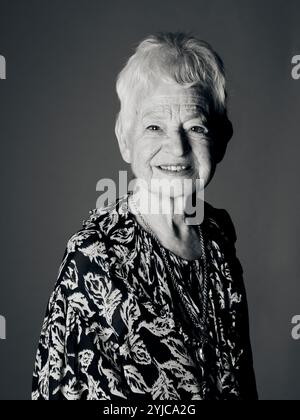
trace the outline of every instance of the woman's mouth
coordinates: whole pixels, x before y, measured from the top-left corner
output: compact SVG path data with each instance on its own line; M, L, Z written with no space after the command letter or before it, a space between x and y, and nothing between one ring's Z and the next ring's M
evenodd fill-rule
M184 174L188 173L191 169L191 166L177 165L162 165L156 167L161 171L165 173L172 174Z

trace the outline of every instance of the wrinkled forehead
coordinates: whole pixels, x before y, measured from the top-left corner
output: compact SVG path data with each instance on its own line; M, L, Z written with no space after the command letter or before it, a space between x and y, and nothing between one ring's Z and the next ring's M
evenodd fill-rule
M161 96L157 96L141 101L138 111L139 116L142 118L153 115L152 114L166 117L171 116L175 114L179 114L183 116L188 117L195 118L201 116L206 116L209 111L209 105L207 100L203 97L199 95L165 95Z

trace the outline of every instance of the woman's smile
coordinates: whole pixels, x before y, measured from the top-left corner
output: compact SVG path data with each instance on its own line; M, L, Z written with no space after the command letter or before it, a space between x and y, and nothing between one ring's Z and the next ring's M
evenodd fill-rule
M155 166L156 169L162 173L168 176L186 176L190 175L193 171L192 170L192 166L190 165L158 165L160 166Z

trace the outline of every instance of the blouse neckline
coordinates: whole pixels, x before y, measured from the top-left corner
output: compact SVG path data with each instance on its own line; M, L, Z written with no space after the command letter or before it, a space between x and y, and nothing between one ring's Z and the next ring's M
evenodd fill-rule
M138 221L134 214L132 213L128 204L128 199L130 195L129 193L125 198L126 198L126 201L127 213L131 219L134 223L137 229L138 229L145 235L153 242L153 241L157 243L158 239L156 241L148 230L145 229ZM159 246L165 250L165 252L174 258L179 262L183 263L185 265L193 265L198 263L202 260L202 256L199 257L195 259L190 260L180 256L164 246L163 246L161 242L159 240ZM199 239L199 244L200 242L200 237Z

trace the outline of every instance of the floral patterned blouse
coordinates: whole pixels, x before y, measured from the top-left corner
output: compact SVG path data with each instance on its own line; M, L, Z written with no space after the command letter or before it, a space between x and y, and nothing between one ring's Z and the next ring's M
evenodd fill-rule
M32 398L44 400L139 400L144 402L155 400L256 400L257 395L249 336L248 313L242 269L235 253L235 231L229 216L225 210L218 210L206 203L204 220L202 224L208 270L207 313L205 328L200 331L195 326L188 314L188 308L173 286L158 244L148 232L143 229L129 209L127 194L108 207L91 211L81 230L70 239L60 268L57 282L49 303L40 338L34 370ZM196 305L200 308L203 301L202 259L190 261L176 255L165 248L167 257L176 279L191 306Z

